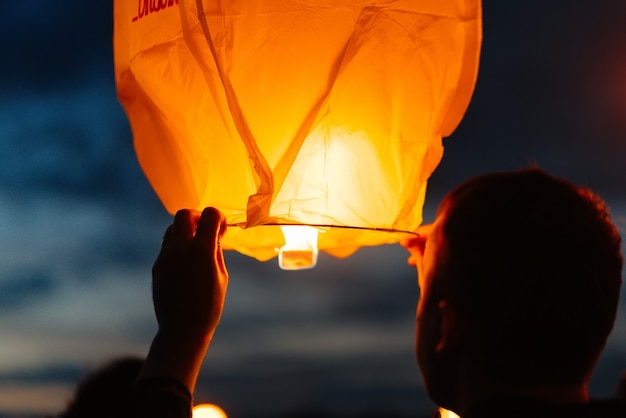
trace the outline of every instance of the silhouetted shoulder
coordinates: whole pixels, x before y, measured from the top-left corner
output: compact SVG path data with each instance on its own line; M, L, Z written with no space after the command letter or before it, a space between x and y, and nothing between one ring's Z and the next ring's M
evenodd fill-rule
M626 401L619 399L613 399L593 400L587 404L561 406L548 404L533 400L514 397L499 397L481 403L470 409L464 416L464 418L500 418L504 416L509 418L605 418L626 417Z

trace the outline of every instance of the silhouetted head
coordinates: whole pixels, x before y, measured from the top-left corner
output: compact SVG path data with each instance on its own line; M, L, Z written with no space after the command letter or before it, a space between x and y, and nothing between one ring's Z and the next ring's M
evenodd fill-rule
M486 378L515 387L558 387L586 385L615 321L621 283L622 258L620 238L603 201L589 190L577 187L565 180L553 177L538 169L491 174L474 178L456 188L441 203L432 233L427 237L424 258L424 277L419 279L422 292L418 308L417 355L430 396L445 407L454 402L450 388L456 386L461 362L473 362L471 368L483 370Z
M75 392L73 399L59 418L101 418L110 417L119 415L121 411L126 411L124 406L127 401L128 394L139 373L144 361L140 358L130 357L124 357L109 362L89 375L80 384Z

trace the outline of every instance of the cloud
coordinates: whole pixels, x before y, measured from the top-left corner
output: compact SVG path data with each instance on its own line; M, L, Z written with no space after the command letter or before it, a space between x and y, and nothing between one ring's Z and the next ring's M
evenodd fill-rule
M56 288L54 279L48 271L37 269L25 269L3 274L0 278L0 312L11 309L18 308L29 302L33 302L50 293Z
M122 110L116 99L112 82L93 80L86 85L66 86L40 95L28 89L19 94L8 94L0 104L0 151L7 157L0 168L0 186L8 189L33 192L38 191L65 193L82 196L86 198L121 197L130 193L142 193L146 196L150 190L136 160L129 128Z
M23 0L3 3L0 17L0 38L4 39L2 51L4 65L0 67L0 83L4 91L27 85L41 90L45 90L60 83L70 85L77 77L82 78L85 74L84 70L95 62L107 72L112 72L112 68L108 64L111 54L112 30L112 4L108 2L77 2L69 0L59 0L49 3L36 0Z
M468 110L458 129L444 141L445 149L443 160L432 178L430 190L437 193L445 192L470 176L486 172L519 168L535 163L551 172L613 195L621 195L626 175L626 167L623 163L626 147L622 139L626 133L625 108L619 106L626 98L621 68L625 68L626 28L623 24L626 13L623 1L600 0L590 7L582 0L568 2L567 12L557 3L526 2L520 3L484 3L484 36L477 85Z
M130 199L120 202L113 202L41 192L4 193L0 192L0 264L5 272L18 271L28 267L37 271L46 271L61 280L89 280L90 275L121 265L146 268L147 273L159 249L162 232L172 220L154 200L140 202Z
M35 416L48 416L52 413L60 412L66 405L66 401L70 399L74 388L61 384L0 384L0 405L2 405L2 412L0 412L0 417L5 418L9 418L31 415Z
M0 347L0 376L5 375L13 376L31 374L36 370L65 369L70 365L82 367L101 363L105 359L124 354L145 355L150 341L156 330L151 300L149 275L143 270L124 270L113 267L91 282L58 281L58 290L39 299L38 303L3 312L0 316L0 326L3 331L3 343Z

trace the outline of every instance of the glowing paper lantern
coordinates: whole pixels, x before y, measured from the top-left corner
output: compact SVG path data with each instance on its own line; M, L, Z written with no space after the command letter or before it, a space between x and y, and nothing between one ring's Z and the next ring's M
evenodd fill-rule
M226 414L223 409L216 405L212 404L200 404L193 407L192 418L228 418Z
M439 408L439 410L440 418L460 418L458 415L451 411L443 408Z
M276 0L115 0L115 61L118 96L130 120L138 160L153 187L170 214L181 208L218 207L227 217L230 227L222 246L266 261L286 242L278 224L314 225L319 249L343 258L362 246L396 243L405 231L413 231L420 225L427 180L443 156L441 137L450 135L462 118L472 94L477 73L481 36L481 0ZM294 268L314 261L312 255L287 249L282 258Z

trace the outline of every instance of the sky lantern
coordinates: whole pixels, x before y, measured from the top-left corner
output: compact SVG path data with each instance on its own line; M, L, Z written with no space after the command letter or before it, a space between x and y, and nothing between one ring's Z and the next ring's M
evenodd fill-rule
M482 26L480 0L291 0L280 1L248 0L115 0L114 48L117 93L130 121L138 162L167 210L173 214L179 209L213 206L225 213L230 226L222 245L263 261L278 256L283 269L307 268L315 264L318 249L339 257L349 256L360 247L394 243L420 225L427 181L443 155L442 138L451 134L463 117L474 88L478 67Z
M193 407L192 414L192 418L228 418L224 410L218 406L214 404L198 404Z
M438 410L440 415L440 418L460 418L457 414L449 410L447 410L443 408L439 408Z

